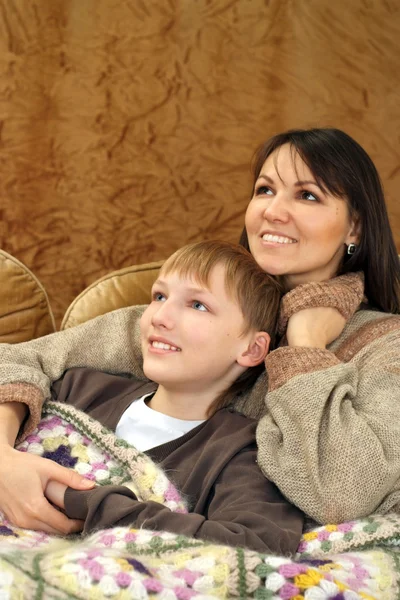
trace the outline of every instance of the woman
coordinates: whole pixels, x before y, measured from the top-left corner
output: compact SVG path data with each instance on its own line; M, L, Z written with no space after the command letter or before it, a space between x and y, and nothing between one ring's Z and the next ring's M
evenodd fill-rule
M257 430L258 462L265 475L278 486L286 497L319 522L337 522L400 508L400 369L399 264L379 178L371 159L353 139L335 128L288 132L271 138L257 153L254 165L255 183L253 196L247 209L242 240L266 272L281 276L288 292L283 298L278 328L279 346L266 357L266 373L260 376L250 396L236 399L236 408L250 416L261 417ZM51 478L73 487L83 487L83 480L38 457L22 456L11 448L28 405L31 412L24 431L34 426L40 412L40 406L52 380L58 379L67 367L83 365L115 372L131 372L141 377L140 352L137 341L138 308L132 308L114 312L75 328L32 342L1 348L0 391L0 457L0 507L15 524L53 531L70 531L76 526L48 504L42 493ZM29 500L23 501L23 491L29 486Z

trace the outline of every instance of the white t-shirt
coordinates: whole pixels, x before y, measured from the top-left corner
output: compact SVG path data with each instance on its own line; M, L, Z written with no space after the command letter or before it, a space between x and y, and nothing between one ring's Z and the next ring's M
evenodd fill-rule
M115 429L116 436L123 439L140 451L145 451L170 441L177 439L205 421L183 420L171 417L152 409L146 404L145 399L153 394L150 393L133 402L123 414Z

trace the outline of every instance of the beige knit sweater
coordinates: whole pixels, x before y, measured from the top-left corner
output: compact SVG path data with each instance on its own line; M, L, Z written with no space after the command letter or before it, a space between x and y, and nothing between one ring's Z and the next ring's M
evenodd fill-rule
M341 335L327 350L282 346L271 352L266 359L267 374L260 376L250 395L237 401L237 409L261 420L258 427L259 464L266 476L278 486L286 497L319 522L340 522L377 512L400 511L400 317L368 310L356 310L363 297L362 279L352 273L321 284L306 284L291 291L283 298L279 326L283 334L290 315L303 308L314 306L334 306L347 318L347 325ZM19 401L29 405L30 415L22 436L32 430L38 421L43 400L48 397L50 384L71 366L86 366L111 372L127 372L144 379L141 364L138 321L144 307L134 307L115 311L79 326L29 342L16 345L0 344L0 396L0 402Z

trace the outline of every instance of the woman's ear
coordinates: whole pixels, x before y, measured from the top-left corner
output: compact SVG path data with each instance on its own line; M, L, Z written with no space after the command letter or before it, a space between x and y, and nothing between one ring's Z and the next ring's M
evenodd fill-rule
M361 221L358 215L353 215L355 216L351 219L349 232L345 242L347 246L351 243L356 243L354 244L358 245L360 240L361 234Z
M265 332L255 332L252 336L245 352L241 354L237 360L238 364L244 367L253 367L263 362L268 352L270 343L270 336Z

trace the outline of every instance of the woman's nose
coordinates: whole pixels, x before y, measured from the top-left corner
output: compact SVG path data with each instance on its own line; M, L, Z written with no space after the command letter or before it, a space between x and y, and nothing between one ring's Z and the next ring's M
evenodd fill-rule
M289 210L288 201L284 192L282 192L268 198L263 214L264 218L271 222L280 222L284 223L288 222L290 218L290 214Z

